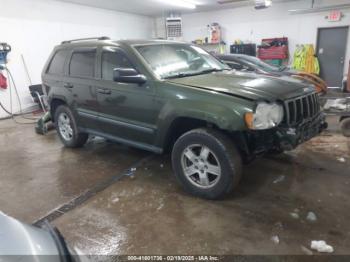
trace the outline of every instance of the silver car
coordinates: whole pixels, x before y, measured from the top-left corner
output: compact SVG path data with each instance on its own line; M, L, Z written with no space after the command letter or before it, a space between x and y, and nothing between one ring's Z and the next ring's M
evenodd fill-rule
M41 228L25 224L5 214L0 211L0 261L34 261L38 262L47 261L68 262L73 261L77 261L77 256L73 256L71 251L66 244L63 238L57 229L51 226L49 223L45 222Z

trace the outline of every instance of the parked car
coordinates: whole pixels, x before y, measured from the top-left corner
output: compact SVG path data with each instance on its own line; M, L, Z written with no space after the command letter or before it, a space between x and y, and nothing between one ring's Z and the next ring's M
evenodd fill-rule
M56 47L44 68L42 75L43 85L47 93L50 110L60 138L66 147L79 147L84 145L90 135L99 136L142 149L157 153L171 152L172 162L175 175L186 191L198 196L210 199L220 198L232 191L239 181L242 173L242 162L248 162L258 155L274 150L289 150L319 134L326 126L325 122L314 87L297 81L291 82L268 76L234 71L199 47L191 44L166 41L114 41L101 39L68 41Z
M224 55L217 55L218 60L219 59L228 65L233 69L241 71L254 72L260 74L269 75L279 77L293 77L301 80L306 82L306 83L315 85L318 93L325 93L327 90L327 84L319 77L313 74L302 72L297 71L285 66L279 66L281 67L271 65L256 57L240 54L228 54Z
M37 227L25 224L5 214L0 211L0 253L1 261L31 261L36 262L47 261L68 262L79 261L79 258L69 249L59 231L48 223L45 223L42 228Z

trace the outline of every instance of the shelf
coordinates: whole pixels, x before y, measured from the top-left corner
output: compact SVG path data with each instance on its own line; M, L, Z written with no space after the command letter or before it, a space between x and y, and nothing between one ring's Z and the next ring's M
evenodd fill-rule
M197 44L200 46L213 46L222 45L226 45L226 43L204 43L202 44Z

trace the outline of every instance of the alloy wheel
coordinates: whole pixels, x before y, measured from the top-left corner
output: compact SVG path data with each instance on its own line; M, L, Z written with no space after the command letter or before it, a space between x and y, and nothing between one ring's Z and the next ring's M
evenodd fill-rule
M73 137L73 129L71 125L71 121L69 117L66 113L62 113L59 115L58 122L59 131L61 135L66 141L70 141Z
M194 144L187 147L183 152L181 156L181 162L184 174L187 179L193 184L198 187L204 188L208 189L216 185L219 180L221 176L221 167L218 159L214 152L205 145Z

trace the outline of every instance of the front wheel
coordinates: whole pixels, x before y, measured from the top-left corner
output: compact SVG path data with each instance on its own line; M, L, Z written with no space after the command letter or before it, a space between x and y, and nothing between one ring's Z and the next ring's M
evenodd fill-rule
M224 134L218 131L210 129L196 129L188 132L181 136L175 143L172 153L172 163L176 178L184 188L188 192L196 196L208 199L219 199L231 192L238 183L240 179L242 171L242 161L239 153L231 139Z
M67 147L76 148L76 147L80 147L84 145L88 139L88 134L82 133L81 134L78 130L77 125L72 112L71 111L67 106L63 105L61 105L56 109L55 114L55 124L57 132L63 144Z

